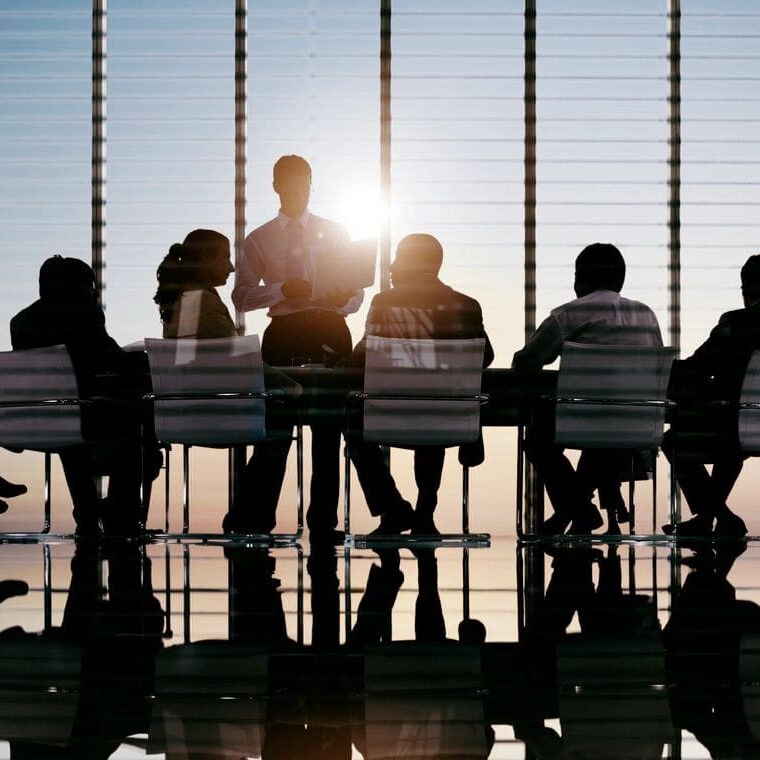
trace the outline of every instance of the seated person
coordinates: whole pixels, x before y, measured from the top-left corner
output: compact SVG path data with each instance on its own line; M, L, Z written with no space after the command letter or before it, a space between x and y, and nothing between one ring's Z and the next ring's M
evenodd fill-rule
M553 362L560 354L564 342L642 346L662 346L662 339L656 316L648 305L620 296L626 273L625 261L615 245L596 243L585 247L576 259L574 288L577 298L554 309L513 358L513 368L520 370L535 370ZM554 515L543 523L540 531L548 535L564 533L570 524L572 533L587 533L601 526L604 520L590 499L594 489L599 488L602 505L610 514L610 529L615 529L622 504L619 488L619 452L599 449L582 453L579 475L565 456L562 448L553 444L553 411L538 420L527 433L526 455L545 485L555 511Z
M176 243L172 245L158 268L157 277L159 285L153 301L158 305L163 328L163 338L176 338L189 337L201 339L231 337L236 334L235 324L215 287L224 285L234 268L231 261L229 240L222 234L212 230L196 229L188 234L183 243Z
M675 525L663 525L664 532L682 535L709 535L714 531L719 535L742 537L747 533L745 522L730 510L726 501L741 470L745 456L740 449L737 428L737 406L745 372L752 353L760 348L760 255L752 255L741 269L741 286L745 308L724 313L706 341L687 359L675 365L668 395L679 403L677 413L663 441L663 451L674 466L676 477L694 517ZM711 475L703 465L706 461L714 464ZM730 406L709 404L714 401L729 401Z
M121 402L117 405L100 404L95 408L84 407L82 413L82 435L94 444L61 450L60 455L73 503L77 534L81 536L97 536L101 532L98 523L102 517L106 533L117 535L132 534L138 531L142 514L140 495L143 467L154 479L160 466L160 453L153 447L146 446L144 461L142 456L140 414L134 411L140 394L147 392L148 367L143 356L124 352L106 332L104 312L97 302L94 273L90 266L78 259L55 256L43 262L39 275L39 299L13 317L10 328L13 350L24 350L65 344L70 354L81 398L86 399L96 396L118 396ZM95 483L96 474L107 474L109 478L108 498L104 504L100 503Z
M173 243L157 270L158 288L153 300L158 304L163 327L163 338L194 338L199 339L228 338L236 336L235 323L215 287L224 285L234 269L231 260L230 243L227 237L215 230L197 229L189 233L182 243ZM251 458L239 478L231 511L225 519L225 531L250 533L267 532L249 520L251 510L247 506L258 497L270 481ZM264 363L264 378L267 391L277 393L287 398L297 398L301 393L301 385ZM268 419L267 426L279 440L257 445L267 450L279 451L291 445L290 423L273 424ZM267 457L260 456L258 462L268 461Z
M493 350L483 327L481 309L477 301L452 289L437 278L444 255L438 239L426 234L414 234L406 237L399 243L391 271L392 288L375 296L370 306L365 329L365 338L354 348L351 363L363 367L367 335L396 338L425 339L452 339L485 338L484 366L488 366L494 359ZM414 447L414 468L418 494L415 511L400 494L385 462L379 445L358 440L350 443L350 454L372 515L381 517L377 533L394 534L410 529L419 534L434 534L438 532L433 519L446 448L437 446Z

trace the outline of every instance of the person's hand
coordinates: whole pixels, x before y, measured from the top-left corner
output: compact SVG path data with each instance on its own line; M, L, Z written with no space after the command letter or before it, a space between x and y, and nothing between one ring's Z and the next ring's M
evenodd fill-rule
M286 299L302 299L311 297L312 287L307 280L299 278L292 278L283 283L281 290Z
M314 302L315 305L320 306L339 308L345 305L355 294L355 292L349 291L334 291L328 295Z

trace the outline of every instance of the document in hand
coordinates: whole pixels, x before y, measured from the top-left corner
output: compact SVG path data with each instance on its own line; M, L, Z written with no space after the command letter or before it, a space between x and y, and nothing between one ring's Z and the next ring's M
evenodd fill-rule
M315 273L311 299L318 299L335 292L354 292L374 284L378 243L377 239L367 239L349 243L338 247L317 249L315 260Z

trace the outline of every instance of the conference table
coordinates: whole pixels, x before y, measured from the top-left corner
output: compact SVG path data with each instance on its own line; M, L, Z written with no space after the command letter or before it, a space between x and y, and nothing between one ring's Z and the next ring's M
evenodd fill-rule
M539 401L554 397L558 372L551 370L523 371L500 368L489 368L484 370L481 391L490 398L481 408L481 423L485 426L517 426L527 421L531 410ZM344 421L350 394L363 390L363 375L360 369L333 369L322 367L302 366L275 368L302 386L303 392L300 398L287 404L291 414L295 414L302 424L323 424L333 422L340 425Z

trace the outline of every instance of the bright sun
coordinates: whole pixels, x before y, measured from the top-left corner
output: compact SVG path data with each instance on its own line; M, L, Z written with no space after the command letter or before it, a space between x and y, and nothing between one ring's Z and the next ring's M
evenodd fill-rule
M339 198L337 220L346 227L353 240L378 237L383 221L384 206L379 188L374 187L357 185L346 189Z

